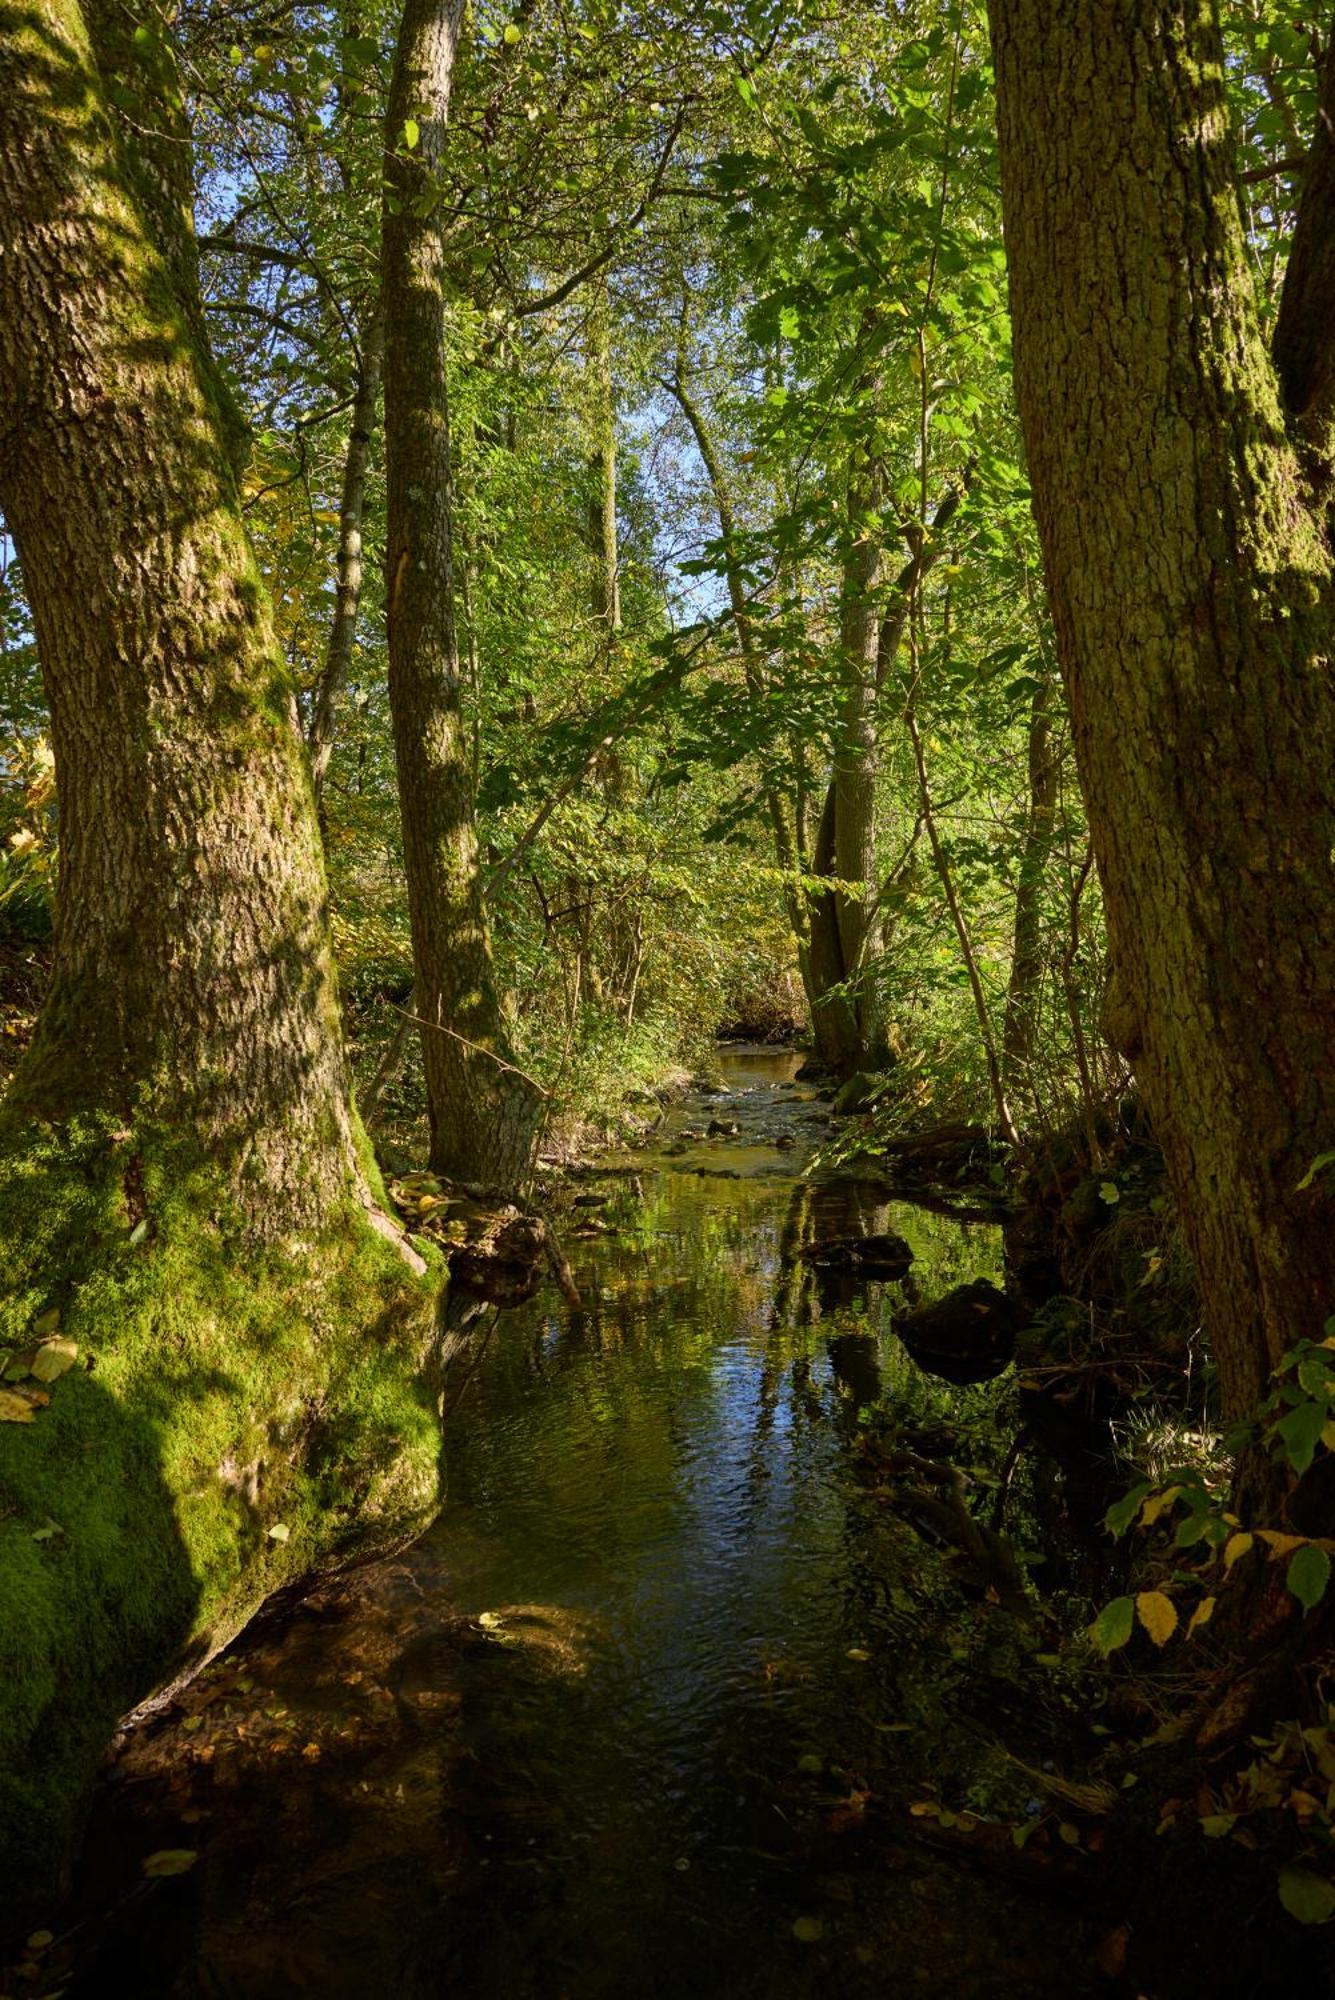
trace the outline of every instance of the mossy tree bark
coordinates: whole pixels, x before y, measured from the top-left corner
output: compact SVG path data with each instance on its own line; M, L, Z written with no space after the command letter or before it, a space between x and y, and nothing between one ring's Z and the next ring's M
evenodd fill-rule
M529 1164L542 1098L515 1067L490 943L479 862L471 748L461 701L461 664L456 621L447 363L446 262L438 186L463 0L405 0L387 118L383 271L386 335L384 414L387 470L387 579L389 681L415 969L415 1005L421 1017L433 1169L455 1180L509 1188L523 1179Z
M238 427L204 344L189 225L189 154L165 47L132 153L103 107L103 73L137 74L118 13L58 0L6 9L0 163L6 197L0 275L0 503L22 554L49 703L61 806L60 883L51 994L5 1108L6 1125L102 1110L130 1123L145 1100L160 1125L191 1134L230 1175L254 1230L269 1239L312 1224L362 1182L329 952L324 874L294 700L243 523L237 485Z
M114 1718L185 1657L225 1639L275 1585L347 1544L420 1521L435 1492L435 1425L419 1373L430 1352L432 1287L375 1200L375 1170L349 1104L315 814L293 694L243 523L237 480L241 433L209 356L195 273L189 148L169 45L129 46L136 19L102 0L16 0L0 9L0 505L23 560L46 689L60 798L60 873L53 976L31 1048L0 1111L0 1346L10 1353L54 1320L98 1365L63 1377L31 1422L0 1424L0 1877L16 1911L48 1883ZM107 80L137 87L133 117L110 109Z
M1315 1155L1335 1145L1335 820L1335 708L1331 694L1331 556L1308 499L1259 324L1236 201L1217 8L1207 0L991 0L1016 379L1059 652L1130 1032L1125 1037L1167 1158L1196 1264L1228 1414L1249 1412L1280 1353L1335 1311L1335 1173L1303 1182ZM1329 360L1329 318L1317 344Z

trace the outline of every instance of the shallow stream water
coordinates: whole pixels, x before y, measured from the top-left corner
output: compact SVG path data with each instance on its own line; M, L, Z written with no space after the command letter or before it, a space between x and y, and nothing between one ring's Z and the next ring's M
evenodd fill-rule
M796 1056L743 1049L725 1054L727 1095L686 1099L630 1173L581 1184L609 1200L571 1210L564 1237L585 1302L575 1313L552 1291L472 1332L450 1386L443 1513L416 1546L260 1620L173 1705L123 1735L101 1788L55 1968L68 1993L285 2000L290 1996L454 1995L513 2000L933 1995L1000 2000L1092 1990L1092 1939L1060 1845L1050 1866L1013 1846L1012 1829L1048 1811L1027 1774L1051 1754L1060 1725L1024 1692L1027 1654L1043 1643L959 1585L947 1560L884 1500L859 1439L865 1422L890 1408L917 1438L943 1428L972 1445L997 1431L1005 1384L953 1389L916 1371L891 1331L901 1287L818 1277L796 1252L822 1234L892 1229L909 1238L921 1297L1000 1270L997 1229L912 1207L811 1163L828 1134L828 1109L794 1081ZM181 1874L145 1880L146 1856L196 1856ZM681 1140L713 1119L742 1126L739 1135Z

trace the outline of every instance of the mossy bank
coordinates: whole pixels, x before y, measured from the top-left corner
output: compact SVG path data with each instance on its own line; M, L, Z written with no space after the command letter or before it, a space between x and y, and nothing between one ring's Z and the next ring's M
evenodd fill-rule
M429 1516L437 1497L439 1441L435 1383L440 1265L417 1277L354 1203L321 1233L255 1251L216 1175L143 1137L95 1123L0 1147L1 1360L7 1359L0 1455L0 1933L27 1923L58 1883L100 1757L119 1715L225 1642L277 1586L408 1537ZM44 1385L33 1376L34 1342L46 1339L49 1366L67 1368Z

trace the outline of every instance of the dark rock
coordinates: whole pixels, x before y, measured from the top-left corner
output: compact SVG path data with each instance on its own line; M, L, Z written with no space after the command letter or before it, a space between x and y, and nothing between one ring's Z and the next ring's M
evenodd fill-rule
M853 1115L869 1108L879 1083L880 1079L868 1072L857 1072L843 1083L833 1097L832 1107L837 1116Z
M895 1329L913 1361L927 1372L958 1385L979 1382L997 1377L1012 1360L1024 1316L1014 1302L985 1279L957 1288L934 1303L895 1317Z
M898 1279L906 1273L913 1259L913 1250L902 1237L889 1233L863 1236L842 1236L823 1239L806 1247L801 1253L802 1258L820 1269L882 1279Z
M609 1194L592 1192L576 1195L573 1199L573 1206L579 1208L595 1207L605 1205L610 1199Z
M711 1119L706 1129L707 1136L711 1138L717 1137L732 1138L740 1135L740 1125L736 1122Z
M832 1073L826 1065L813 1056L806 1059L795 1073L795 1080L802 1082L824 1082L831 1079Z
M794 1149L797 1142L795 1136L790 1133L784 1133L777 1136L774 1143L777 1149L785 1151Z

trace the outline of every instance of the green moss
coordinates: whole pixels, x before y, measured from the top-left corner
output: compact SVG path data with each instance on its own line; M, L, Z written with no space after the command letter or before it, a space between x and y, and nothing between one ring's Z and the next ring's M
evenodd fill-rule
M0 1144L0 1247L8 1288L0 1307L0 1347L24 1344L39 1313L59 1306L62 1331L79 1342L79 1366L55 1383L32 1424L0 1424L0 1908L26 1916L54 1882L95 1769L117 1717L158 1684L223 1642L279 1584L410 1535L435 1505L439 1440L432 1378L439 1270L417 1280L354 1207L321 1236L258 1255L249 1250L213 1172L91 1122L68 1134Z

